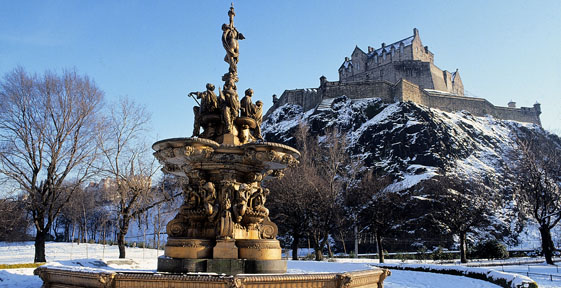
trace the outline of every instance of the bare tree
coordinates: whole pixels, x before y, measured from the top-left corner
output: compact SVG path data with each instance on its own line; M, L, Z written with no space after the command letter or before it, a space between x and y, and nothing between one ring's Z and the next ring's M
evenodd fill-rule
M338 224L342 224L343 212L343 190L346 182L349 181L347 172L348 167L351 163L349 154L346 151L346 145L345 138L341 136L339 131L335 129L327 130L323 141L313 140L308 148L313 152L310 164L314 171L309 174L312 186L310 199L313 199L309 207L309 229L315 251L315 255L317 262L323 259L323 250L328 243L329 235L339 230ZM328 246L330 257L332 257L332 253L330 247Z
M270 189L271 193L268 199L268 205L271 210L271 215L279 227L279 232L289 234L292 239L292 260L298 260L298 246L301 240L306 237L309 225L308 214L308 208L312 200L309 191L315 189L308 177L315 172L311 163L311 158L314 157L313 153L309 148L311 144L308 138L308 127L301 122L295 136L298 144L297 147L301 153L300 162L298 166L286 170L283 178L269 180L264 184Z
M268 197L268 205L271 210L272 219L278 226L281 233L290 235L292 239L292 260L298 260L298 246L300 242L306 235L308 224L306 209L310 200L306 192L310 190L308 183L304 178L309 174L305 166L301 165L287 170L283 178L271 180L265 184L270 189L271 193Z
M119 258L125 258L125 237L128 231L131 220L137 217L149 209L164 201L168 201L170 197L154 201L154 191L151 186L153 177L157 170L158 166L144 138L145 134L148 130L150 116L145 108L126 98L122 98L117 104L113 105L106 123L106 132L98 136L98 141L104 161L102 168L106 176L112 179L114 184L112 188L114 203L116 210L118 230L117 240L119 249Z
M434 196L432 215L436 222L444 228L454 234L458 235L460 247L460 258L462 263L467 263L467 233L473 231L474 228L488 226L490 217L496 206L496 200L493 195L486 187L482 180L477 177L470 177L459 175L448 175L446 176L436 177L427 182L425 186Z
M357 228L355 233L358 233L358 226L364 227L372 232L376 234L376 241L378 249L378 255L380 264L384 262L383 245L383 237L394 225L398 220L398 210L395 205L403 201L396 199L399 195L389 191L384 191L384 188L388 186L391 182L390 178L386 176L379 176L370 170L365 173L357 184L347 190L345 194L345 209L349 218ZM359 245L356 242L355 246Z
M74 71L64 71L61 76L46 71L42 76L30 75L21 68L17 68L12 72L7 74L0 83L0 173L19 186L28 196L29 206L36 232L35 243L35 262L45 262L45 242L56 217L71 196L73 190L81 185L93 173L91 168L96 155L95 135L99 128L98 116L104 93L88 77L79 75ZM66 189L70 189L70 193L62 193L64 184Z
M25 202L21 199L3 198L0 201L0 218L0 241L22 241L27 239L27 230L31 224L28 218Z
M557 225L561 219L561 145L558 137L551 135L557 140L547 139L543 139L537 135L527 134L526 136L517 138L518 155L514 171L516 176L515 182L519 207L527 215L538 223L541 237L542 247L543 253L548 264L553 264L552 256L555 249L551 235L551 229Z

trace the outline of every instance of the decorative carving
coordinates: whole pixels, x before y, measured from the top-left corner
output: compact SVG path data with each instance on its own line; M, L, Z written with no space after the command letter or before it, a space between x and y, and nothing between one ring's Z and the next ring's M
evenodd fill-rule
M233 207L234 218L234 222L239 223L240 223L242 219L245 214L248 207L247 202L248 204L249 195L251 195L251 190L252 190L250 185L244 183L240 185L239 189L236 191L235 196L235 200L234 198L235 203Z
M226 53L224 59L229 65L228 72L221 77L224 82L223 89L219 89L219 97L214 92L215 86L209 82L206 86L207 90L203 92L190 92L188 95L192 97L199 105L193 108L195 116L194 122L193 137L198 137L216 140L224 144L235 145L250 143L256 140L262 140L260 125L262 121L263 108L263 104L260 100L253 104L251 98L254 92L251 88L246 90L245 96L240 103L238 96L236 83L238 82L237 66L239 59L239 41L246 38L240 33L234 25L234 7L232 6L228 12L229 18L229 24L222 24L222 43ZM204 128L204 132L200 134L200 127ZM201 100L199 104L197 98Z
M222 116L222 123L224 126L224 133L228 133L232 132L235 117L238 117L240 106L238 98L237 88L233 79L227 79L225 82L223 91L219 89L221 106Z
M218 213L218 209L216 201L216 191L213 183L211 182L207 182L204 186L203 184L202 190L204 191L203 196L203 204L206 214L208 217L209 222L214 222Z
M246 38L239 32L234 25L234 18L235 14L233 4L228 12L229 20L229 24L223 24L222 27L223 33L222 38L222 42L223 46L226 51L226 55L224 59L229 65L229 76L227 77L234 78L237 76L237 64L239 60L239 47L238 40L242 40Z
M232 288L240 288L244 287L244 282L245 282L243 278L240 278L235 276L235 277L230 278L230 283L229 287Z
M269 217L262 222L259 231L260 229L260 235L261 239L275 239L278 233L278 228L276 224L269 220Z
M262 123L263 111L263 102L259 100L258 100L255 105L255 113L252 118L256 120L256 126L254 130L254 134L253 135L256 139L263 140L260 127Z
M207 83L206 86L207 90L203 92L191 92L187 94L197 101L196 99L202 99L198 106L194 106L193 110L195 117L194 122L193 137L198 137L200 132L201 123L204 124L204 133L203 138L209 138L213 137L215 132L214 129L209 129L212 123L209 122L203 123L203 117L212 114L218 114L218 99L214 91L215 87L212 83Z
M338 274L338 287L343 288L345 288L352 287L353 279L353 277L348 273Z
M214 246L212 242L207 240L201 239L196 239L174 238L169 238L167 244L169 246L175 246L191 248L211 248Z
M241 99L240 116L243 117L248 117L253 118L255 115L255 106L252 102L253 89L250 88L245 91L245 96Z
M260 188L257 188L255 192L250 196L248 206L254 211L263 214L266 216L270 215L269 214L269 210L264 206L266 201L266 196L270 193L268 189L259 187Z
M182 216L178 215L166 225L166 232L169 236L174 237L179 237L186 236L187 228L185 219Z
M222 182L222 188L219 193L219 199L220 217L218 220L216 231L217 239L233 239L234 223L231 212L233 195L236 193L235 183L227 180Z

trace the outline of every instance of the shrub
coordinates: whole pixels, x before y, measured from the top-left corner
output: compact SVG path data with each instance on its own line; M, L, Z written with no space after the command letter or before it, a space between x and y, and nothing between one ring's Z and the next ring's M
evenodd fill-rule
M427 255L427 248L424 246L420 246L418 250L416 256L417 260L426 260L428 258Z
M454 259L454 255L451 253L445 253L445 252L442 246L439 246L438 248L434 250L431 254L431 258L436 261L437 260L450 260Z
M491 240L480 243L474 248L472 257L478 258L495 259L501 259L508 258L509 254L506 246L502 243L496 240Z

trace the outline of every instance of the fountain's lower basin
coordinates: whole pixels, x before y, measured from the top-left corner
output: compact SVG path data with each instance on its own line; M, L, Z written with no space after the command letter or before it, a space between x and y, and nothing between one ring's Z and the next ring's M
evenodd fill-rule
M169 287L180 288L262 288L270 287L281 288L305 287L310 288L320 287L325 288L332 288L371 287L382 288L384 279L390 274L389 270L377 268L368 270L339 273L288 274L241 274L234 276L211 274L182 274L148 273L93 271L77 271L46 267L39 267L34 271L44 282L44 287L59 288L80 287L127 288L131 287L140 288L165 288Z

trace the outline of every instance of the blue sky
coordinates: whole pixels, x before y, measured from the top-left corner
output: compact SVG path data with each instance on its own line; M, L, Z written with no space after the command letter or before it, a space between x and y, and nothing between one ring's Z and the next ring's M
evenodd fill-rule
M255 90L254 100L264 100L266 110L270 107L272 94L280 95L286 89L318 87L321 74L333 81L338 79L337 70L346 56L350 55L356 44L364 50L369 46L379 47L382 42L390 43L412 35L415 27L419 29L422 41L435 55L435 64L442 69L453 71L458 67L467 93L487 99L495 105L504 105L512 99L520 106L531 106L537 101L542 104L542 121L544 128L560 132L561 125L561 1L299 1L293 0L277 1L241 0L235 2L236 15L235 24L247 39L240 41L240 54L238 91L251 87ZM105 92L108 102L125 95L147 106L152 115L153 139L190 136L192 131L192 107L194 102L186 96L189 91L203 91L207 81L222 86L220 78L228 70L220 40L222 23L226 23L230 1L212 0L208 1L3 1L0 11L0 76L20 65L31 73L75 67L79 72L91 76Z

